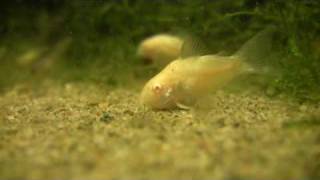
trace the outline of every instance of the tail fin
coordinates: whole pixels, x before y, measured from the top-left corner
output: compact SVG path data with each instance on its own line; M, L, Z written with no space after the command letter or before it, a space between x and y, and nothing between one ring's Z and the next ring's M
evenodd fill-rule
M264 60L271 55L274 36L276 28L274 26L270 26L265 29L261 31L256 35L252 38L247 41L234 55L235 56L239 57L245 61L246 62L255 67L265 64Z

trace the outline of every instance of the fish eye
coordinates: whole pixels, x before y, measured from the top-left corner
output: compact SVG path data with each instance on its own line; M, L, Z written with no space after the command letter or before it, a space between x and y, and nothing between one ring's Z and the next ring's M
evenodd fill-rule
M152 87L152 91L157 92L157 93L161 91L162 87L160 84L157 84Z

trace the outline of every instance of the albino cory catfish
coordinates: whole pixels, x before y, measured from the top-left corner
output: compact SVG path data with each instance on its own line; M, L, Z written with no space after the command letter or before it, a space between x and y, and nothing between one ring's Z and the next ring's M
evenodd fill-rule
M137 51L137 55L147 64L155 64L158 66L163 67L169 63L173 60L177 59L180 55L181 48L183 44L183 40L179 37L167 34L159 34L150 37L141 42L139 46Z
M183 56L173 61L165 67L162 71L147 82L142 91L140 99L143 104L153 109L158 109L160 110L178 108L187 108L194 103L199 98L207 94L211 91L222 87L236 77L243 73L255 71L261 60L270 54L274 28L270 27L262 31L248 41L232 56L207 55L201 56L193 56L185 57ZM183 55L185 49L183 46L182 53Z

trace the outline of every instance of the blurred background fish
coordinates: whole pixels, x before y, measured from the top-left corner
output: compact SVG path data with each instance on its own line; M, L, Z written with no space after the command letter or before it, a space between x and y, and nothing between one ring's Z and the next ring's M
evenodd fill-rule
M155 64L156 66L163 67L169 63L173 60L178 58L180 54L181 48L183 43L183 39L177 36L172 35L168 34L158 34L147 38L141 42L138 48L137 53L137 54L144 64Z

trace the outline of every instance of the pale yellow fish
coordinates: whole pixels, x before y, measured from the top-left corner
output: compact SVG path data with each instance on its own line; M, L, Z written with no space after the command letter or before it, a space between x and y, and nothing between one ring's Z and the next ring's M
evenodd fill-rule
M180 53L183 42L183 40L179 37L167 34L159 34L150 37L141 42L138 48L137 53L140 58L145 62L143 63L151 63L157 65L155 66L163 67L180 56Z
M192 105L196 100L212 91L222 87L233 79L241 74L249 71L253 71L253 67L246 61L250 60L251 61L262 56L266 55L268 44L262 45L261 47L257 47L257 41L259 41L268 38L266 31L263 31L246 43L238 52L231 56L208 55L202 56L196 56L184 58L179 58L173 61L168 65L157 75L147 82L142 91L140 99L143 104L154 109L170 109L179 107L182 108ZM258 48L263 48L264 50L256 49ZM262 42L266 44L270 42Z

